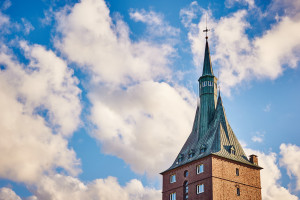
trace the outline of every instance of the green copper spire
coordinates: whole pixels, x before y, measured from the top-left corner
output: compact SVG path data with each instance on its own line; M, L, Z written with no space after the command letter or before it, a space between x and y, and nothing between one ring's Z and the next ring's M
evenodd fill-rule
M203 67L202 76L207 75L214 75L213 72L211 62L209 47L207 39L206 38L205 54L204 58Z
M199 85L200 107L200 121L199 126L200 124L199 135L198 140L200 140L206 132L211 121L212 121L216 106L217 100L217 78L214 76L210 58L210 55L208 43L208 37L206 36L205 54L204 57L203 70L202 75L199 79ZM205 33L209 30L206 28Z
M262 168L255 164L248 159L234 133L227 119L221 96L220 89L218 95L217 78L214 76L210 59L209 47L208 46L207 36L206 34L205 59L204 57L203 71L202 75L199 79L199 87L200 105L197 107L192 130L188 138L171 167L167 170L165 172L178 167L210 155L213 155L249 165L256 168L260 169ZM207 27L204 32L208 31Z

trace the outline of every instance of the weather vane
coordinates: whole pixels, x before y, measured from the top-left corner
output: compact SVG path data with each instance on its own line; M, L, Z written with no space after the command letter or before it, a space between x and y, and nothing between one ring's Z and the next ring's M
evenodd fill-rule
M206 29L202 31L205 32L206 32L206 38L205 36L206 40L208 39L207 32L211 30L209 29L207 29L207 13L206 16Z

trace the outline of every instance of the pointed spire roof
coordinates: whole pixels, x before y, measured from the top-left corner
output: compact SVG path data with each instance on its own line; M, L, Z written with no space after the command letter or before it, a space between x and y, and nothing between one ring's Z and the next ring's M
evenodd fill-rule
M206 39L205 53L204 58L203 67L202 76L209 75L214 75L213 72L211 62L210 53L209 49L208 40Z
M178 167L185 164L199 159L205 157L209 155L215 155L232 160L253 166L258 168L262 168L250 162L245 153L229 124L226 116L225 111L220 93L219 94L217 102L217 106L215 110L214 117L209 126L207 131L203 137L198 141L199 123L200 114L199 111L199 107L197 108L193 127L192 131L183 147L171 167L167 171ZM190 157L189 152L193 151L194 155ZM178 159L180 156L180 162ZM231 151L234 150L234 153Z

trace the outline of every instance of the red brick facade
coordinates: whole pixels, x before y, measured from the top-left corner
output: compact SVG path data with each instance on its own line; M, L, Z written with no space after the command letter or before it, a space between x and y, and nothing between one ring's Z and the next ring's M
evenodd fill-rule
M184 200L184 185L185 181L188 181L188 200L233 200L237 199L242 200L261 200L260 168L256 168L252 166L222 158L214 155L211 155L192 162L169 171L163 173L163 200L170 200L170 194L176 191L176 200ZM196 189L199 184L204 184L204 193L197 194ZM204 166L204 173L197 174L196 167L202 163ZM176 182L170 184L170 176L174 174L176 175ZM187 177L183 177L186 170L189 172ZM239 187L239 196L237 193Z

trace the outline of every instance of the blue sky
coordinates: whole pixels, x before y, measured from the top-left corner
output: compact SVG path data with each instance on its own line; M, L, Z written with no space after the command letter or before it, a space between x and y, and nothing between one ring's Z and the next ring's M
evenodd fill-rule
M201 73L204 51L206 18L209 29L209 42L214 73L219 77L219 83L228 120L247 154L256 153L259 157L259 163L264 168L261 172L263 199L300 199L300 151L299 120L300 82L299 78L300 42L300 2L295 0L273 1L240 0L210 1L174 0L155 1L124 0L40 1L0 0L0 130L0 199L104 199L156 200L161 199L161 178L159 174L171 165L190 132L198 100L198 79Z

